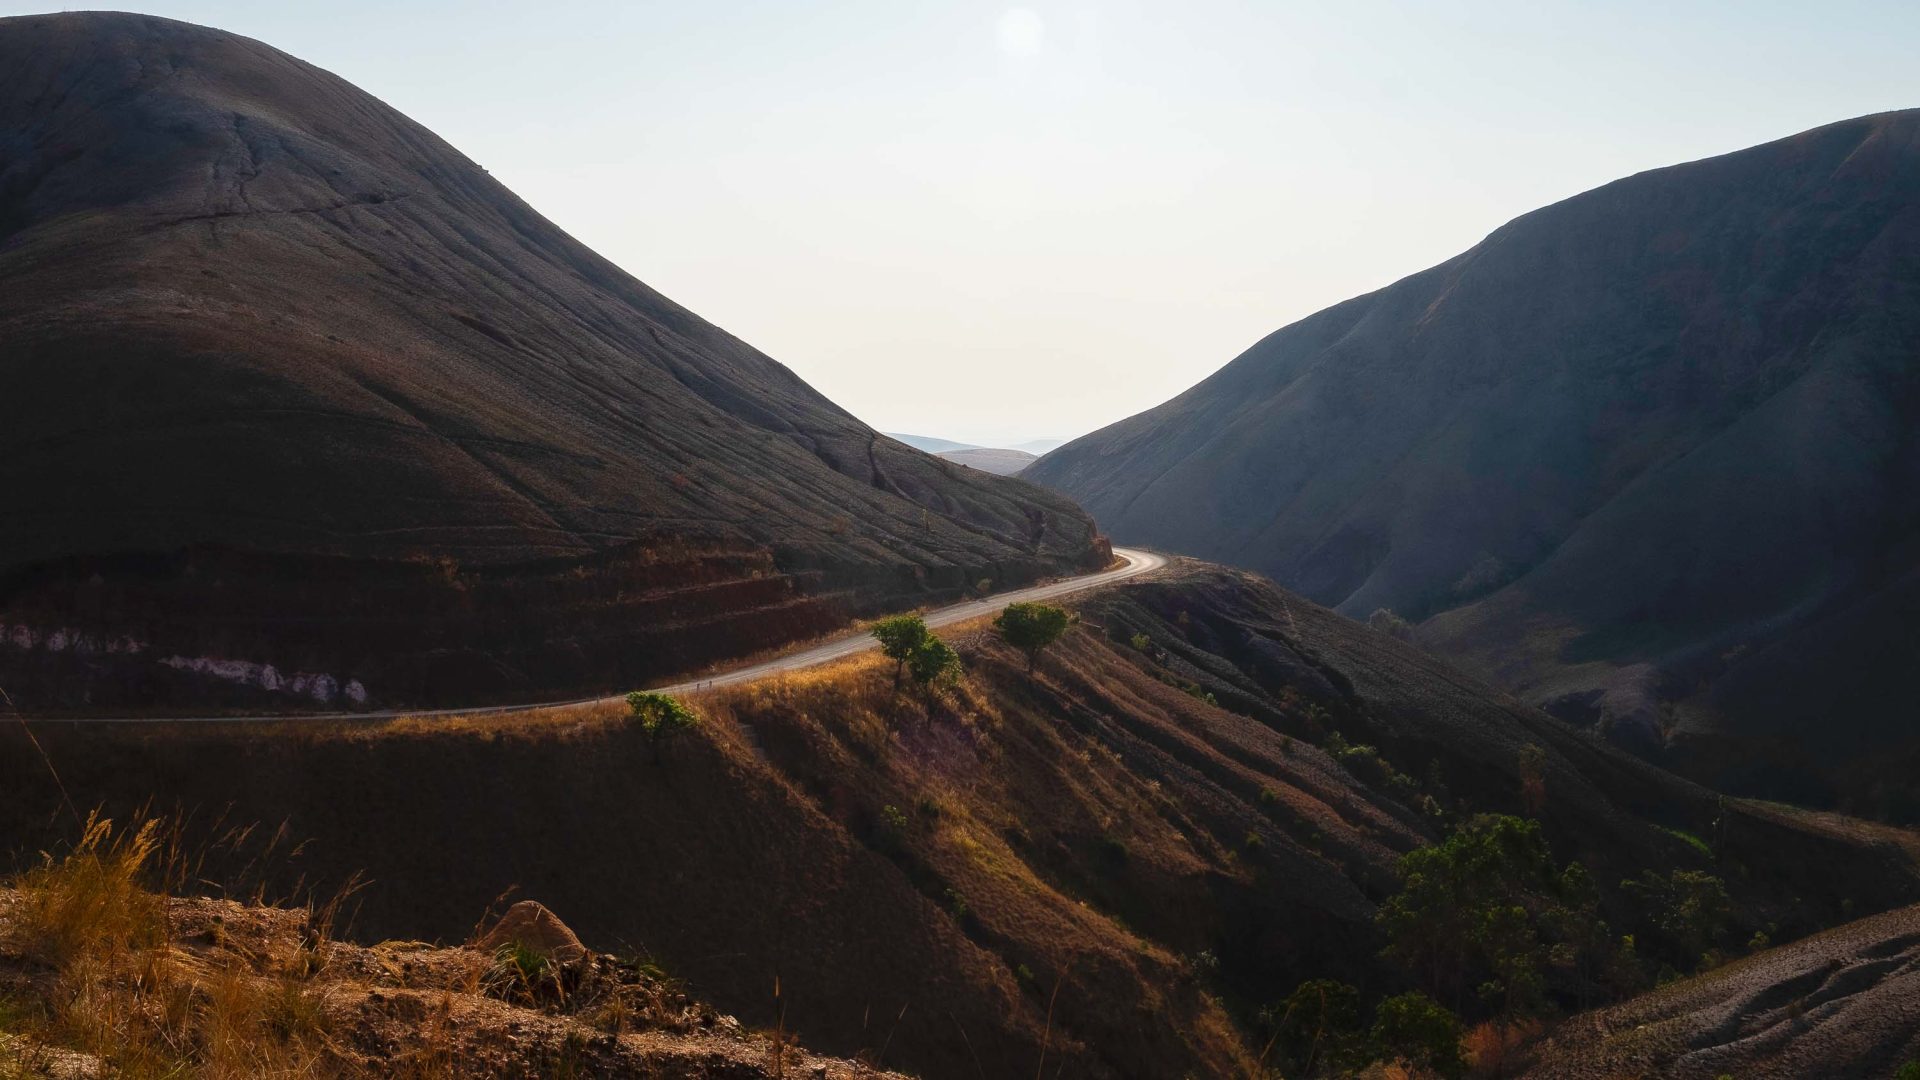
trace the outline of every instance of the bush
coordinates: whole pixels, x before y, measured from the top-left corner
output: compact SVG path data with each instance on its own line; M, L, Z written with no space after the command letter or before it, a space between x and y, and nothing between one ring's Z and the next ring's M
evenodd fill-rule
M634 691L625 696L631 721L638 724L648 737L654 762L658 763L662 758L665 746L675 738L698 727L702 721L675 698L654 692Z
M1625 880L1620 884L1623 890L1638 900L1650 923L1678 957L1690 964L1714 947L1725 932L1733 916L1732 903L1720 878L1699 871L1677 870L1666 876L1650 870L1642 878Z
M934 688L951 684L959 679L962 668L958 654L949 646L938 638L930 635L914 649L907 661L907 669L915 681L920 684L930 697Z
M1370 1041L1373 1053L1379 1058L1404 1060L1416 1066L1430 1069L1444 1077L1459 1077L1465 1069L1460 1050L1461 1029L1456 1016L1432 999L1418 992L1410 992L1383 1000L1376 1010Z
M1131 647L1140 652L1145 652L1151 647L1151 640L1149 636L1144 633L1135 633L1130 639L1130 643Z
M1028 673L1032 674L1042 651L1058 640L1077 620L1072 613L1054 606L1032 602L1021 602L1008 605L992 623L1005 642L1027 655Z
M1912 1060L1903 1065L1896 1073L1894 1080L1920 1080L1920 1060Z
M1360 1035L1360 995L1354 987L1331 979L1317 979L1304 982L1283 1002L1264 1008L1259 1017L1279 1048L1283 1059L1294 1068L1288 1075L1313 1075L1316 1066L1341 1068L1352 1060Z
M1403 641L1410 641L1413 636L1413 626L1407 620L1389 609L1383 607L1375 610L1367 619L1367 625L1377 631Z

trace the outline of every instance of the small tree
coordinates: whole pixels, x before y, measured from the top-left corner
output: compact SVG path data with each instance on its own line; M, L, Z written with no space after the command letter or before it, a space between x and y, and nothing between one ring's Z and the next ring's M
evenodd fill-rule
M1033 673L1040 653L1058 640L1076 622L1076 617L1064 609L1036 602L1020 602L1008 605L994 621L994 626L1004 640L1027 655L1029 676Z
M908 671L930 699L934 688L951 684L958 679L962 669L959 656L952 648L938 638L928 635L913 652L906 662Z
M1371 1035L1374 1053L1386 1060L1401 1059L1412 1065L1429 1069L1443 1077L1459 1077L1465 1070L1459 1047L1461 1033L1459 1023L1455 1015L1423 993L1411 992L1384 999L1378 1007Z
M1469 975L1477 970L1495 976L1494 993L1504 1000L1504 1012L1526 1001L1537 989L1537 969L1542 953L1528 914L1552 893L1558 881L1538 822L1505 816L1474 818L1440 844L1417 849L1400 858L1401 891L1383 903L1375 919L1389 940L1386 955L1403 963L1437 994L1452 993L1456 1003Z
M674 738L699 726L700 719L675 698L654 692L634 691L626 696L631 720L639 724L648 737L653 761L657 764L662 760L665 745Z
M1677 869L1667 876L1649 869L1642 878L1622 880L1621 889L1637 901L1648 920L1688 964L1697 966L1708 951L1714 948L1732 921L1733 907L1722 880L1704 872Z
M1285 1001L1262 1010L1261 1019L1272 1032L1272 1041L1280 1044L1283 1053L1299 1075L1313 1075L1319 1066L1340 1066L1350 1058L1360 1033L1360 994L1354 987L1331 979L1316 979L1302 983Z
M897 663L894 684L897 690L906 666L914 654L929 638L930 634L922 619L915 615L900 615L884 619L875 624L871 631L872 636L879 641L883 655Z

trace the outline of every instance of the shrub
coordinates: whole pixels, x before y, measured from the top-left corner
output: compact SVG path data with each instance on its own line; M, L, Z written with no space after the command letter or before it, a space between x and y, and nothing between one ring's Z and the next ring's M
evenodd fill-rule
M642 691L634 691L625 696L631 721L638 724L647 736L652 752L652 759L657 764L663 757L665 746L675 738L698 727L702 721L676 699L666 695Z
M1400 640L1409 641L1413 638L1413 628L1410 622L1389 609L1377 608L1367 619L1367 624L1370 628Z
M1404 1060L1416 1066L1430 1069L1444 1077L1459 1077L1465 1068L1460 1051L1461 1030L1458 1020L1452 1013L1424 994L1411 992L1387 998L1378 1005L1370 1037L1373 1053L1380 1058Z
M1638 900L1650 923L1678 953L1691 963L1713 947L1726 930L1733 913L1732 903L1720 878L1699 871L1677 870L1665 876L1650 870L1641 878L1624 880L1621 884L1623 890Z
M1026 655L1030 676L1034 671L1040 654L1068 631L1077 620L1073 614L1055 606L1032 602L1021 602L1008 605L995 619L993 625L1006 642Z
M1894 1080L1920 1080L1920 1060L1912 1060L1904 1064L1895 1074Z
M938 638L928 635L914 650L907 660L907 669L913 678L930 697L935 687L949 685L958 680L962 669L959 657L952 648Z
M1286 1062L1294 1067L1290 1074L1312 1075L1318 1065L1339 1068L1351 1060L1360 1036L1360 995L1354 987L1331 979L1316 979L1301 983L1285 1001L1262 1010L1260 1017Z
M1476 1076L1498 1077L1511 1075L1522 1062L1523 1048L1540 1035L1542 1029L1539 1022L1523 1020L1514 1022L1490 1021L1479 1024L1466 1033L1462 1041L1465 1058Z
M1151 640L1149 636L1144 633L1135 633L1130 640L1131 647L1140 652L1145 652L1151 647Z

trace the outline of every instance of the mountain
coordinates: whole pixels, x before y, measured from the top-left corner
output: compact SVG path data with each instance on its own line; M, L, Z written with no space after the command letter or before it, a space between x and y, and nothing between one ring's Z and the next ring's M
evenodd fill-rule
M1056 438L1040 438L1016 444L1008 449L1016 449L1036 455L1043 455L1065 444L1070 440Z
M1006 584L1104 559L1091 519L1065 498L941 461L878 435L764 355L650 289L554 226L430 131L335 76L245 37L140 15L89 13L0 19L0 487L8 493L0 540L0 679L23 706L290 701L327 705L491 698L625 684L818 633L856 615L952 597L984 577Z
M886 433L888 437L928 453L939 454L952 451L982 449L975 445L940 438L896 433Z
M939 452L938 457L975 469L999 475L1016 475L1037 459L1036 455L1021 450L1003 449L972 448Z
M1636 175L1517 218L1459 257L1281 329L1178 398L1062 447L1022 475L1078 498L1116 537L1251 567L1351 616L1417 623L1416 639L1569 718L1596 724L1734 790L1838 803L1866 812L1920 821L1920 734L1909 703L1920 593L1920 129L1920 111L1855 118L1738 153Z

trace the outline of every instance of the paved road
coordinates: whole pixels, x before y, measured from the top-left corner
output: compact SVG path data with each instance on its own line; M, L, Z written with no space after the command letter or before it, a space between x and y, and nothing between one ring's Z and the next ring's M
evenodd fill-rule
M1166 557L1142 550L1115 548L1113 554L1125 560L1125 565L1115 569L1062 580L940 608L922 615L928 627L937 628L995 613L1010 603L1049 599L1107 585L1156 570L1166 564ZM376 712L205 717L30 718L36 723L171 723L354 720L368 721L414 717L459 717L564 708L619 700L621 695L532 704L428 710L393 710ZM698 679L652 688L664 693L679 694L751 681L774 673L800 670L877 648L877 642L865 631L856 631L793 654Z

